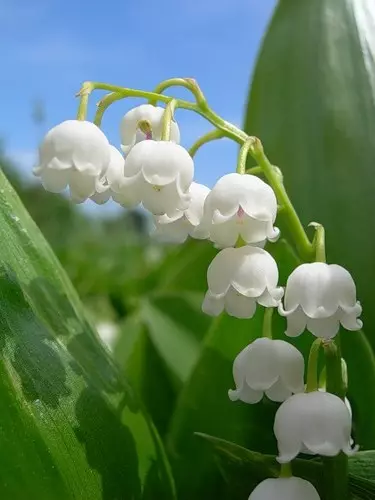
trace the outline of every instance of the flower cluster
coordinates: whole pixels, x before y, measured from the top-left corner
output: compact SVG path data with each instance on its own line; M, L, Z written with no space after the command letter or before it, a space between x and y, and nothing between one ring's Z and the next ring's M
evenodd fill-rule
M288 278L285 289L279 285L278 266L272 254L272 243L279 239L280 231L275 225L279 202L272 187L258 176L247 173L243 166L219 179L212 189L194 182L194 161L189 152L180 145L179 127L171 116L165 133L166 110L148 103L130 110L121 121L121 152L109 143L102 131L93 123L82 120L68 120L50 130L41 144L39 165L34 171L48 191L60 192L69 187L71 198L77 204L89 198L100 205L111 199L125 207L134 207L140 204L153 215L157 236L180 244L189 237L210 240L218 250L207 271L208 288L201 307L207 315L217 316L224 312L236 318L252 318L258 306L278 311L287 320L286 337L297 337L307 330L323 342L331 343L341 326L349 331L362 328L360 303L356 299L356 287L351 275L342 266L320 262L308 262L297 267ZM279 453L277 460L282 464L290 463L300 452L332 457L342 452L350 456L355 450L351 444L351 414L343 399L314 387L304 387L305 361L298 349L285 340L273 339L271 331L255 340L238 354L233 366L233 375L236 388L229 391L229 399L250 404L258 403L264 397L281 404L276 413L274 427ZM313 486L301 478L282 477L261 482L250 496L250 500L297 499L319 500L318 494ZM309 366L309 372L317 367Z

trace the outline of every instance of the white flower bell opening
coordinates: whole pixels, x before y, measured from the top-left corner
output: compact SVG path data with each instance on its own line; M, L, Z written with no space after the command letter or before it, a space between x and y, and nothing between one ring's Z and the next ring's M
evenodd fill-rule
M121 123L120 130L122 143L121 148L126 155L136 143L145 139L152 139L156 141L161 140L162 130L162 120L165 109L161 107L155 106L148 104L143 104L128 111L124 116ZM179 128L176 122L172 119L171 124L170 140L176 143L180 143L180 135ZM142 124L146 124L146 128L150 128L149 132L145 133L138 127L142 127Z
M203 206L210 189L204 185L193 182L190 187L189 192L191 198L188 208L184 211L176 210L174 214L155 217L155 223L156 229L154 234L159 238L168 241L176 243L182 243L186 240L188 236L194 237L198 226L201 220L203 213Z
M276 197L271 187L263 181L255 176L246 174L230 173L220 178L206 199L203 217L199 231L201 238L210 238L217 246L222 248L234 246L240 236L247 244L259 244L266 240L275 241L279 235L279 230L273 227L277 213L277 202Z
M313 392L293 395L280 406L275 416L274 431L278 443L279 455L276 459L281 463L286 463L291 461L301 452L307 451L312 454L319 454L325 456L335 456L342 451L348 455L352 455L358 448L351 448L351 416L346 405L339 397L325 392L315 391Z
M233 375L237 390L230 390L228 394L232 401L240 400L246 403L259 403L265 393L270 400L277 402L283 402L294 393L304 392L304 359L301 353L293 346L287 342L280 340L272 340L268 338L258 338L238 354L233 365Z
M320 497L314 486L309 482L301 478L295 477L281 477L279 478L270 478L263 481L253 490L248 500L320 500Z
M163 141L145 140L135 145L129 153L125 161L125 174L120 187L118 200L123 206L133 207L142 202L145 208L155 215L167 214L169 216L175 214L176 210L186 210L189 206L190 199L189 190L194 174L194 163L188 152L181 146L169 141Z
M46 190L56 193L61 192L69 185L72 200L77 203L81 203L95 193L99 179L103 177L108 167L110 160L110 148L107 138L99 128L89 121L68 120L54 127L46 134L39 148L39 165L34 170L34 175L41 177L42 183Z
M124 165L125 161L124 158L118 149L111 145L110 146L110 153L111 153L109 165L105 175L98 183L95 194L90 197L96 204L104 204L112 197L116 200L116 196L120 189L122 181L124 177Z
M358 318L362 311L361 305L356 299L356 286L349 272L339 265L318 262L301 265L294 270L288 279L285 292L284 305L280 304L279 309L280 314L287 317L287 329L285 334L292 337L300 335L306 328L317 337L328 339L332 338L338 333L340 324L348 330L359 330L362 326L362 322Z
M246 246L238 248L227 248L219 252L212 261L207 272L208 289L202 307L203 311L212 316L217 316L225 309L229 315L240 318L251 318L255 312L257 303L266 307L277 307L283 294L283 288L277 287L278 277L278 270L276 262L270 254L261 248Z

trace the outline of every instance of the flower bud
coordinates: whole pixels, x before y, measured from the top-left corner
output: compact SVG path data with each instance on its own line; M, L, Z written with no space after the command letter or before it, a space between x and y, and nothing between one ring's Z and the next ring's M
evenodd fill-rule
M270 478L263 481L257 486L251 494L248 500L320 500L319 494L311 483L303 479L296 477L281 477L279 478Z

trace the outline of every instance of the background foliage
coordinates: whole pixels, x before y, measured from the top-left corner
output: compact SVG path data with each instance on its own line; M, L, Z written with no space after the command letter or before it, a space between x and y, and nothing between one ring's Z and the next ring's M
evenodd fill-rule
M277 405L270 402L253 406L230 403L226 393L232 386L232 362L237 353L261 333L262 311L250 322L224 316L212 321L199 310L206 285L206 268L216 251L206 242L190 241L179 247L157 245L149 236L150 221L139 211L124 211L114 216L93 219L62 197L47 193L37 185L24 184L9 160L2 155L1 166L21 201L2 174L0 178L0 313L1 335L0 389L1 407L0 495L6 499L40 498L125 500L170 498L189 499L244 499L259 480L276 474L275 441L271 430ZM316 219L327 227L329 260L349 267L358 282L359 296L364 305L365 333L343 333L343 349L349 371L349 398L353 406L354 436L363 451L350 462L352 498L375 499L374 454L375 442L375 414L374 311L372 307L375 241L369 227L374 210L373 141L375 126L374 68L371 53L375 53L374 10L371 1L339 0L280 0L263 45L253 79L246 118L246 131L260 136L271 159L282 168L286 186L305 224ZM280 214L283 239L269 248L280 264L281 284L299 262ZM301 460L295 466L296 473L315 483L324 499L324 486L319 463ZM294 341L306 356L313 338L307 334ZM284 320L275 319L275 336L283 336ZM94 326L106 343L101 344Z

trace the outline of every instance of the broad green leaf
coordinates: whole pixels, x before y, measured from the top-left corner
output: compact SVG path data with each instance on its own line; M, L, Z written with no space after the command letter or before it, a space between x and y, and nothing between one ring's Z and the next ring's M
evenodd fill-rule
M85 318L81 304L67 277L47 244L3 175L0 172L0 258L2 269L0 276L1 372L0 387L1 399L4 403L0 412L0 426L3 438L1 455L0 490L4 498L50 498L93 500L151 498L148 492L154 487L162 498L174 498L173 485L158 435L139 407L130 388L114 366Z
M170 417L173 411L176 397L176 391L171 381L164 362L155 348L149 334L148 327L143 323L139 313L127 318L120 331L117 344L115 345L113 353L118 364L126 375L134 390L146 408L161 436L165 434L168 425Z
M375 212L375 178L373 171L375 152L375 32L375 3L371 0L316 0L312 1L280 0L265 38L256 67L251 89L246 120L246 132L259 136L271 161L282 169L286 187L304 224L317 220L326 227L328 261L344 265L353 275L358 286L358 296L363 304L364 332L374 348L375 310L373 306L375 275L375 240L371 235L371 221ZM350 390L348 396L357 400L356 431L360 445L364 448L375 448L375 376L374 357L362 334L345 332L342 337L344 355L348 365Z
M185 320L185 326L181 317L177 318L173 318L173 314L170 314L168 310L164 311L160 310L153 301L145 300L142 305L140 314L144 323L147 327L149 338L170 372L174 385L178 388L186 381L197 361L200 351L200 344L195 332L188 328Z
M264 455L250 450L231 442L204 434L199 434L210 446L219 459L220 469L225 479L226 486L231 499L240 500L247 497L257 484L269 477L275 477L279 475L280 467L273 455ZM373 478L373 471L369 473L370 467L374 468L374 452L361 452L349 458L349 468L350 472L349 481L350 491L354 499L373 500L375 493L375 482L370 480L368 474ZM319 460L303 459L298 458L292 462L293 473L311 482L317 489L322 500L329 500L324 493L324 489L321 483L323 475L322 471L323 465Z

